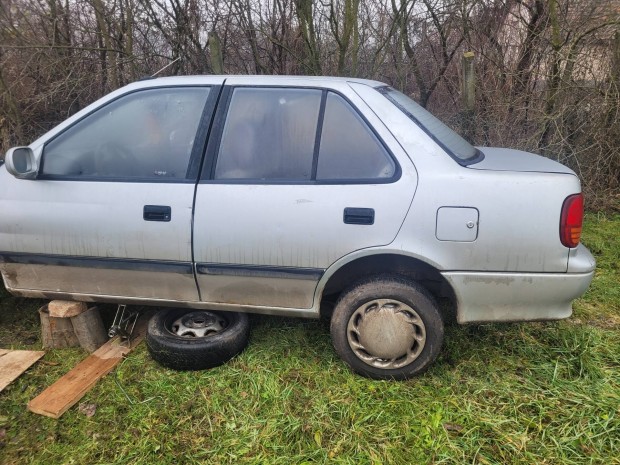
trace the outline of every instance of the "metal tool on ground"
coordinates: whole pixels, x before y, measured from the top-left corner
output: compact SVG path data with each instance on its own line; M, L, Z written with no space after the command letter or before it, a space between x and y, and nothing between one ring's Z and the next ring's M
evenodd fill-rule
M128 310L125 304L119 304L111 327L108 332L108 336L111 338L118 336L122 342L129 346L131 343L131 338L139 315L139 311L132 311Z

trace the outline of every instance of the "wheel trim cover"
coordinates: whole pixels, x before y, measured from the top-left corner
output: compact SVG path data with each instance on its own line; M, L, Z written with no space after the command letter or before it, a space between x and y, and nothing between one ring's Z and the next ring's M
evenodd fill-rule
M373 367L383 369L396 369L401 368L413 362L421 354L426 342L426 333L425 326L419 315L411 306L394 299L375 299L361 305L350 317L347 327L347 339L352 352L363 362Z
M196 311L182 315L173 321L168 329L174 335L186 338L208 337L218 333L226 328L227 324L227 320L223 317L213 312L205 311Z

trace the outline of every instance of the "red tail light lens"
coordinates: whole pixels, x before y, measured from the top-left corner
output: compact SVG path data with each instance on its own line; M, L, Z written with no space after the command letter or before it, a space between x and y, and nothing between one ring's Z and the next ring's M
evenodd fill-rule
M583 196L581 193L572 195L566 198L562 206L560 228L560 238L563 245L570 248L576 247L579 243L582 229L583 215Z

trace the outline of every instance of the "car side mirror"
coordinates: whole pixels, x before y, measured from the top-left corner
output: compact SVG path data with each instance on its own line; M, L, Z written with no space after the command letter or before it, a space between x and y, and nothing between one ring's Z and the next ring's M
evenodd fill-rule
M5 165L8 172L19 179L33 179L37 176L38 166L33 151L28 147L15 147L8 150L5 157Z

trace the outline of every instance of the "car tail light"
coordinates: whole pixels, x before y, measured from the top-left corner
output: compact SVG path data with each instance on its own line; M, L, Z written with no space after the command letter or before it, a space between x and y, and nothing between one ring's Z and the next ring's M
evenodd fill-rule
M570 196L566 198L562 206L560 228L560 238L563 245L570 248L576 247L579 243L582 229L583 215L583 195L579 193Z

